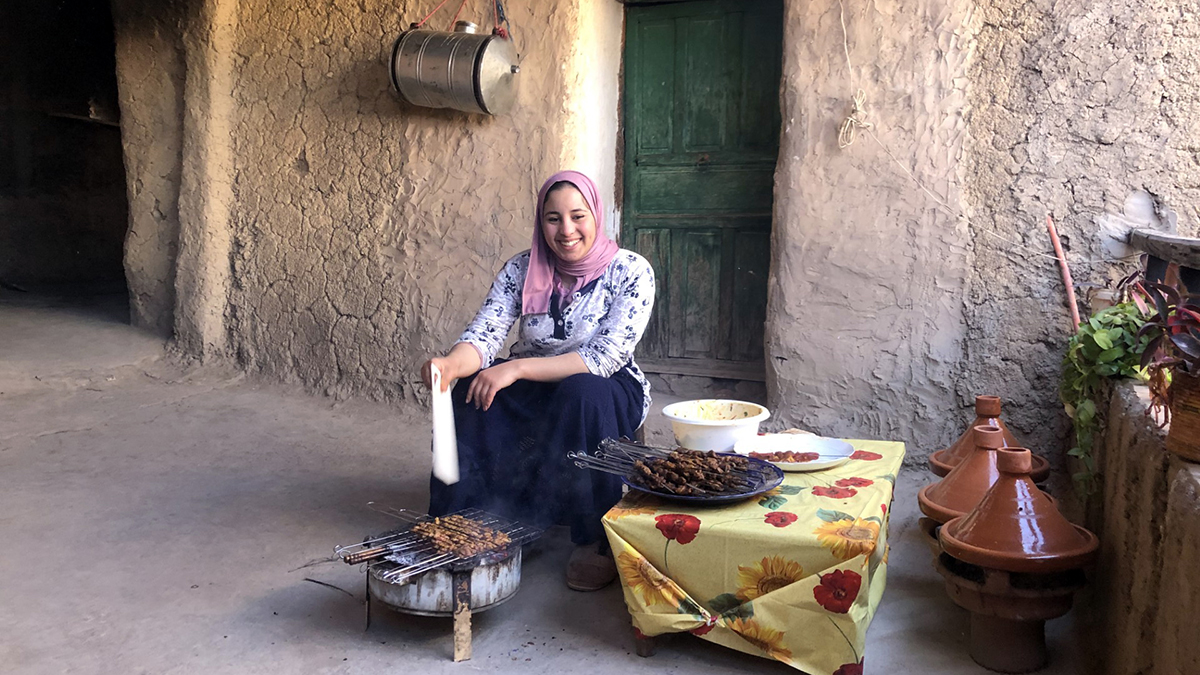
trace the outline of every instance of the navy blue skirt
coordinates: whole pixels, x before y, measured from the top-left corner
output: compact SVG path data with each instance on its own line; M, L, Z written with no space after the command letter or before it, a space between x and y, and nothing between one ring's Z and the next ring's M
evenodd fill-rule
M464 401L474 376L459 381L452 393L459 451L460 481L450 487L431 477L430 514L439 516L467 508L478 508L543 527L559 524L570 526L573 543L590 545L602 537L601 516L621 498L621 483L617 476L576 467L565 455L571 451L594 451L603 438L632 437L641 421L644 394L640 383L624 368L608 378L580 373L553 384L521 380L497 393L489 410L479 410Z

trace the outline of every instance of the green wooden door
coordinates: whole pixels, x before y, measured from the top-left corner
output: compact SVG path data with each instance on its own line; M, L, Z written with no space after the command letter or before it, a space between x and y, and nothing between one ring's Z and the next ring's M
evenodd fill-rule
M780 130L779 95L782 34L782 0L705 0L628 7L625 61L625 126L623 242L648 258L657 273L658 294L654 316L637 354L639 364L648 371L763 379L763 327L765 319L773 182Z

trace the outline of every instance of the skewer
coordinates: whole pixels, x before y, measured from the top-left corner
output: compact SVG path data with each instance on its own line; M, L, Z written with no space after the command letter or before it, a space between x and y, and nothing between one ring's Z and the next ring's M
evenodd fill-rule
M640 484L644 483L632 465L627 468L620 468L598 462L579 461L577 455L575 464L580 468L599 470L621 476ZM701 496L723 496L732 493L721 491L713 491L694 485L688 485ZM728 487L735 489L739 488L745 490L751 488L753 484L744 480L736 480L729 483ZM658 490L653 485L646 485L646 487ZM717 475L708 471L709 476Z
M399 541L407 537L411 539L419 536L414 533L406 531L404 532L396 532L383 535L352 545L342 546L337 547L334 551L341 552L356 547L363 547L380 546Z
M386 572L381 575L385 581L394 583L401 579L407 578L459 560L458 556L451 553L446 553L426 560L393 570Z
M395 566L379 573L384 580L394 583L448 564L466 563L505 551L536 538L542 532L541 528L514 522L478 509L466 509L438 518L404 509L393 508L371 502L367 505L373 510L402 520L409 526L399 531L393 531L351 545L337 546L332 561L340 560L349 564L367 563L372 569L378 569L380 565ZM469 556L461 556L454 551L444 551L433 538L421 532L412 532L411 526L422 522L435 523L449 532L471 535L474 528L446 519L450 516L459 516L475 525L491 529L508 537L510 541Z

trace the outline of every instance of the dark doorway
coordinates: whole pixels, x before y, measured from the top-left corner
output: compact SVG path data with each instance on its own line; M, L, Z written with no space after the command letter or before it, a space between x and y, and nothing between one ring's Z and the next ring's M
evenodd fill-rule
M774 175L780 131L779 93L782 40L782 0L705 0L630 6L627 11L624 95L625 124L623 238L652 263L659 283L654 317L636 357L639 364L648 372L758 380L764 379L764 340Z
M128 225L128 209L119 122L113 22L108 0L7 0L0 11L0 195L0 299L8 303L46 299L74 306L84 306L123 322L128 322L128 303L123 262L124 241Z

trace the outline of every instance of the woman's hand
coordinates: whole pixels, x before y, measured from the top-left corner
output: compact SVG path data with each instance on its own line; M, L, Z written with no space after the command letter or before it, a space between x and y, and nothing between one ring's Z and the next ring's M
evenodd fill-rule
M432 368L436 366L440 373L440 377L441 391L447 391L451 383L457 376L454 371L453 361L446 357L433 357L423 365L421 373L425 386L431 390L433 389L432 380Z
M470 376L480 369L481 357L476 348L467 343L460 342L456 344L445 357L433 357L422 366L421 373L423 381L427 388L432 389L432 367L436 366L441 374L441 388L443 392L448 390L455 379Z
M466 403L474 403L477 409L488 410L498 392L521 379L519 360L504 363L481 370L472 382L466 398Z

